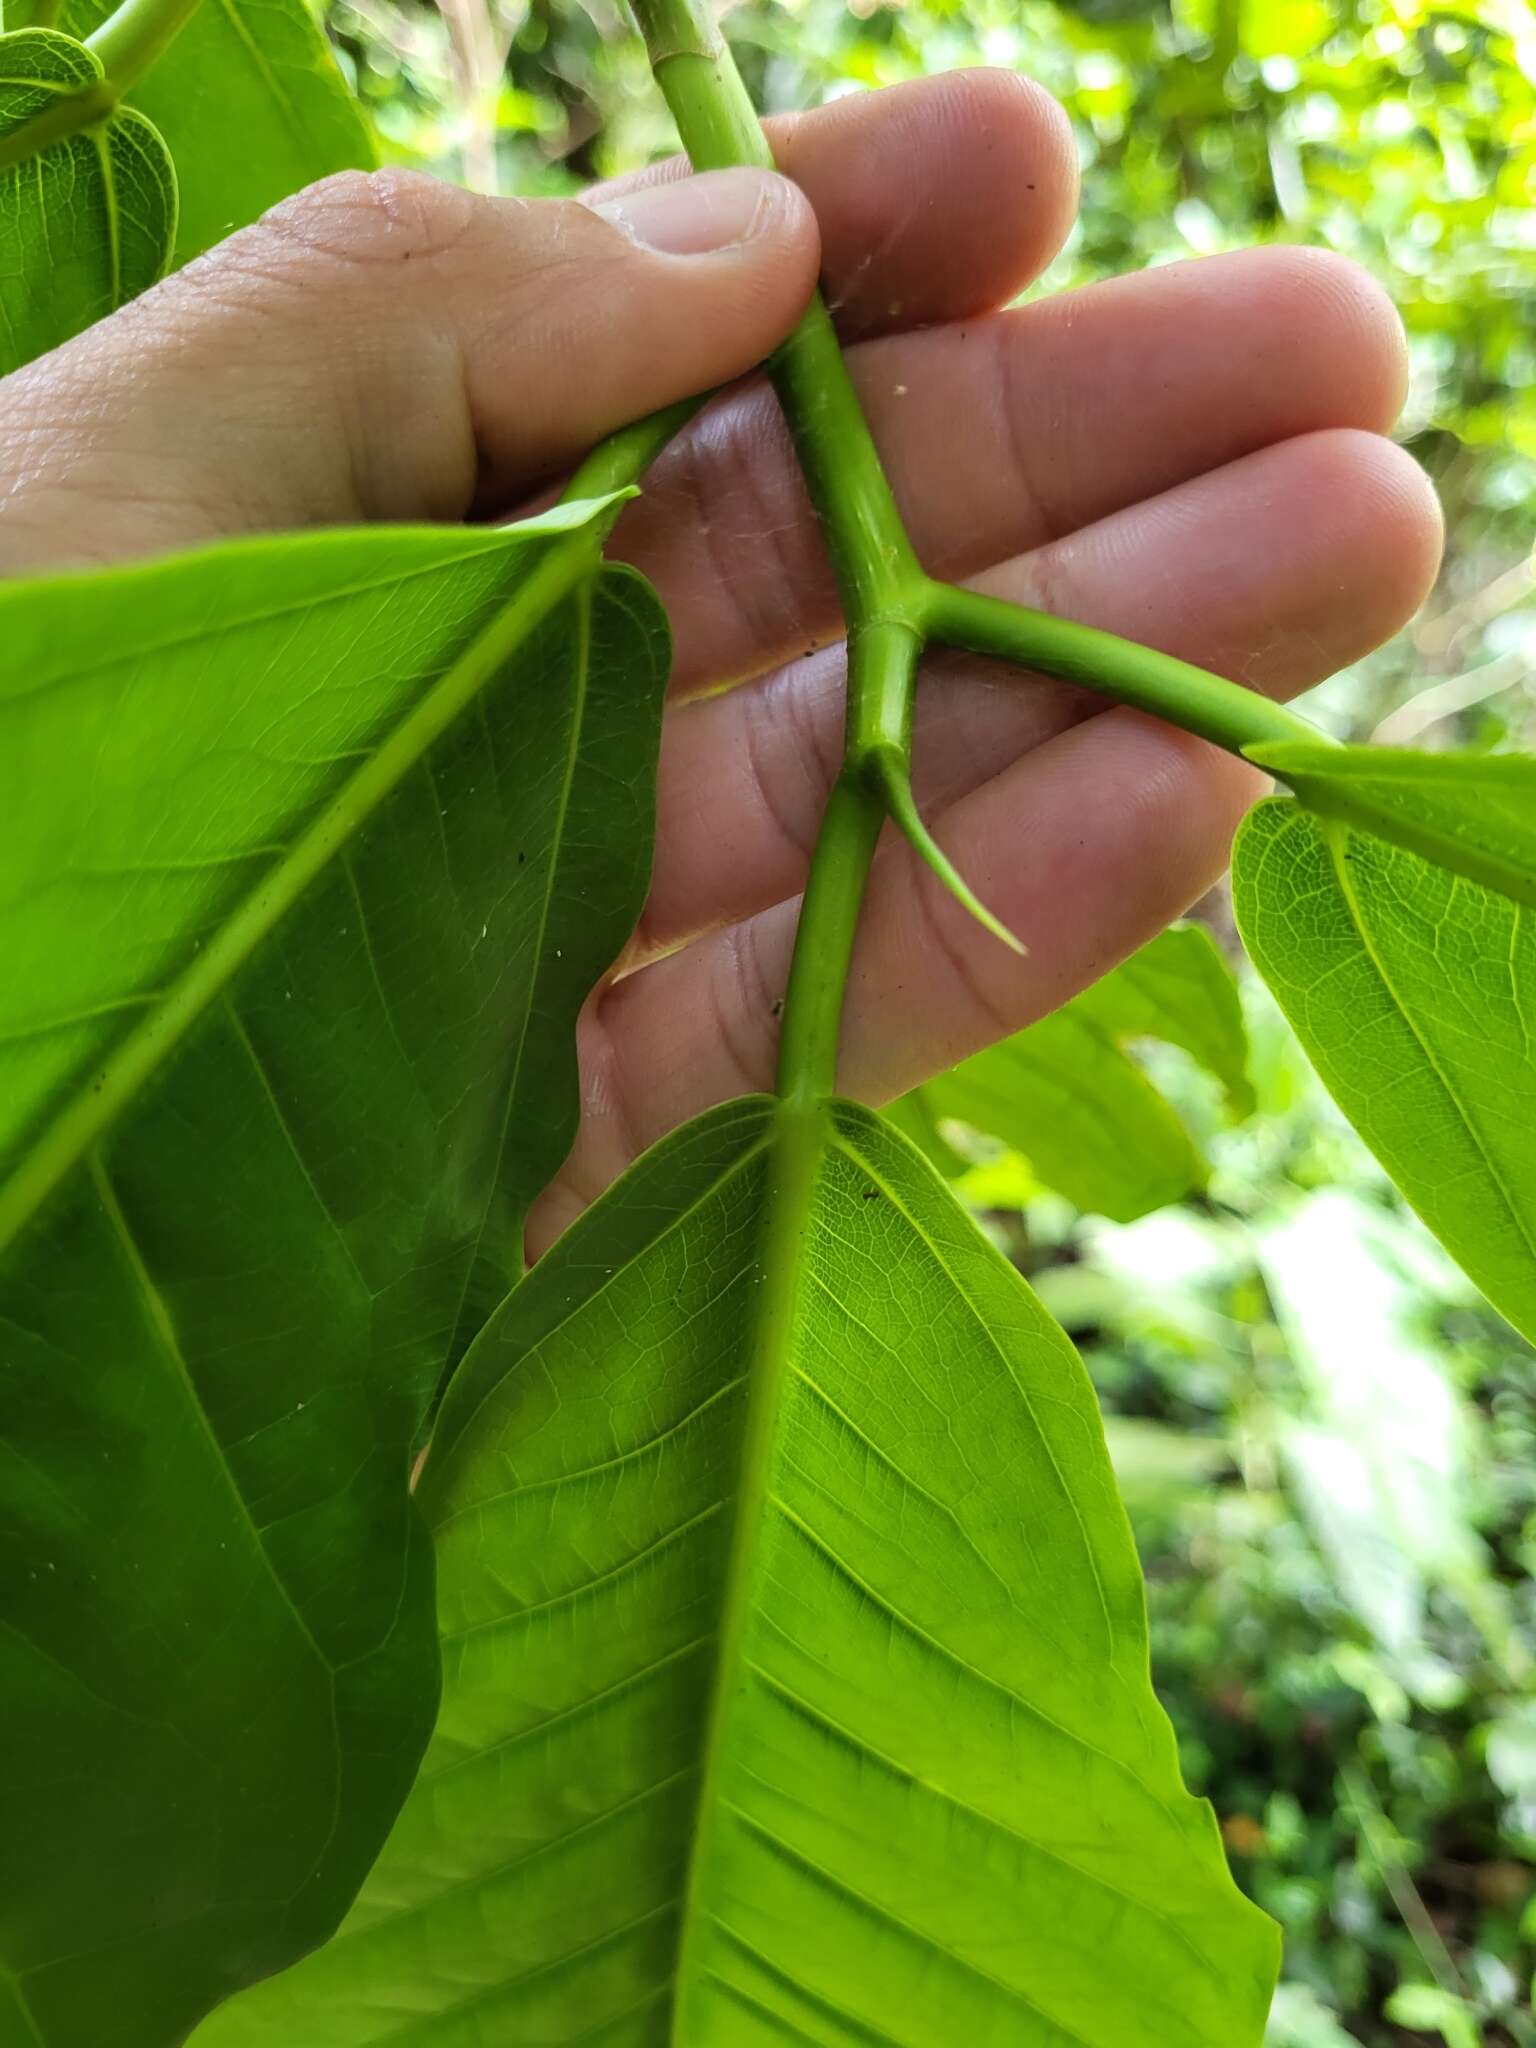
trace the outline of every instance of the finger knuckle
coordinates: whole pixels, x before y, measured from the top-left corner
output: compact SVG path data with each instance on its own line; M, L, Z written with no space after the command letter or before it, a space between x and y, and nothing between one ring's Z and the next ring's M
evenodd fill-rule
M369 172L341 172L318 182L269 211L252 233L276 253L360 265L396 265L435 258L453 249L470 232L479 203L473 194L418 172L392 168Z

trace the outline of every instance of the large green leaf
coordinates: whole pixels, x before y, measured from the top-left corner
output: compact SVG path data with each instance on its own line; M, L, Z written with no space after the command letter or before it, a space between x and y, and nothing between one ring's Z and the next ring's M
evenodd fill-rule
M1234 901L1243 938L1331 1092L1413 1205L1496 1306L1528 1336L1536 1337L1536 936L1523 905L1403 849L1334 821L1316 819L1294 800L1270 799L1244 824L1234 852Z
M177 183L164 142L153 123L141 113L127 108L0 170L0 377L62 343L157 281L170 261L177 220ZM101 63L78 41L49 29L28 28L0 37L0 142L16 134L66 96L87 91L102 80Z
M429 1546L406 1490L411 1448L442 1369L488 1287L520 1272L519 1212L567 1147L576 1114L574 1013L635 916L644 882L666 644L658 606L627 571L593 576L604 508L589 503L507 532L376 530L241 544L146 568L0 589L0 957L0 1725L0 2038L59 2048L169 2048L220 1997L322 1940L344 1912L410 1785L438 1690Z
M1255 1095L1248 1072L1249 1045L1239 992L1232 974L1208 931L1196 922L1180 922L1168 928L1073 1000L1072 1007L1120 1042L1148 1038L1179 1048L1201 1064L1222 1084L1232 1116L1241 1118L1252 1113Z
M1025 1154L1039 1179L1085 1209L1127 1222L1184 1196L1204 1183L1204 1163L1178 1114L1124 1048L1129 1041L1152 1038L1181 1047L1219 1078L1235 1115L1251 1111L1246 1034L1235 983L1205 929L1188 923L1168 930L1051 1016L927 1084L898 1106L897 1119L946 1172L964 1165L936 1148L932 1129L941 1118L957 1119Z
M146 76L133 89L129 98L163 133L176 167L182 199L175 260L183 263L292 193L337 170L372 167L377 158L371 133L306 0L199 0L196 10ZM113 12L113 0L68 0L65 23L83 39Z
M1500 892L1525 905L1536 906L1536 757L1525 755L1481 756L1462 753L1435 754L1373 746L1348 747L1286 742L1248 749L1250 759L1284 779L1307 807L1321 816L1365 826L1444 868Z
M1125 1223L1203 1187L1206 1169L1178 1113L1111 1036L1070 1005L923 1088L930 1114L961 1121L1023 1153L1039 1180L1081 1208Z
M875 2047L1258 2048L1276 1960L1274 1930L1232 1887L1210 1813L1180 1787L1171 1732L1150 1690L1141 1581L1088 1380L1065 1338L916 1152L876 1116L846 1104L807 1111L751 1098L709 1114L650 1153L548 1256L485 1330L451 1390L420 1490L438 1548L446 1697L422 1776L349 1922L326 1950L212 2017L196 2048L265 2048L278 2041L351 2048L601 2043L607 2048Z

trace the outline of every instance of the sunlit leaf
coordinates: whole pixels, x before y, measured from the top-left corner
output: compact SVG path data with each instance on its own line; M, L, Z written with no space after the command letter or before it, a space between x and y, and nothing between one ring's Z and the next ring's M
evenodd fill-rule
M1483 2048L1483 2037L1470 2002L1451 1991L1432 1984L1402 1985L1389 1996L1384 2007L1384 2016L1399 2025L1418 2031L1433 2031L1439 2035L1446 2048Z
M1079 1208L1127 1221L1182 1197L1204 1183L1204 1167L1193 1142L1174 1108L1108 1034L1070 1006L925 1086L923 1092L933 1115L959 1120L1023 1153L1041 1182L1063 1194Z
M1171 1732L1150 1691L1141 1582L1088 1380L1066 1340L917 1154L874 1115L845 1104L812 1114L752 1098L714 1111L650 1152L544 1259L479 1338L450 1394L420 1491L438 1546L446 1698L421 1778L350 1920L326 1951L237 2000L198 2031L197 2048L609 2041L637 2048L960 2042L1005 2048L1259 2048L1273 1977L1275 1933L1229 1880L1211 1814L1181 1789Z
M1076 998L1071 1006L1118 1040L1151 1039L1183 1049L1221 1082L1233 1117L1251 1114L1255 1099L1248 1071L1248 1040L1237 983L1205 927L1191 922L1171 926Z
M0 2036L50 2048L172 2048L210 2004L324 1938L345 1910L411 1783L438 1689L429 1546L406 1492L413 1440L451 1350L520 1269L519 1215L568 1145L576 1114L574 1013L635 916L648 860L650 790L667 648L656 602L627 571L592 577L603 507L587 504L517 529L339 533L240 544L146 568L0 588L0 958L0 1725Z
M1357 2048L1354 2038L1343 2031L1335 2015L1319 2001L1310 1988L1300 1984L1286 1983L1278 1988L1266 2040L1266 2048Z
M1240 832L1234 856L1234 903L1245 942L1335 1098L1413 1205L1491 1301L1526 1335L1536 1335L1536 1145L1532 1142L1536 1079L1536 929L1520 904L1368 834L1314 818L1294 800L1272 799L1257 807Z
M1117 1416L1106 1418L1106 1438L1119 1490L1133 1510L1142 1506L1178 1508L1195 1488L1206 1486L1234 1461L1234 1445L1223 1438L1203 1435L1142 1418Z
M1283 778L1306 806L1319 816L1350 821L1376 831L1444 868L1507 895L1526 906L1536 906L1536 755L1436 754L1379 747L1338 747L1284 743L1248 750L1258 764Z
M182 196L175 259L179 265L303 187L338 170L372 167L377 157L370 131L306 0L200 0L190 18L129 97L162 131L174 161ZM112 13L114 0L69 0L65 21L84 38Z
M61 344L156 282L169 263L177 218L177 184L167 150L153 122L127 108L0 169L0 376ZM0 142L22 136L30 122L65 98L101 83L101 65L83 44L50 29L28 28L0 37Z
M1206 931L1195 924L1171 928L1055 1014L927 1084L898 1108L912 1134L946 1172L958 1170L936 1151L938 1119L954 1118L1024 1154L1039 1179L1084 1209L1126 1222L1186 1195L1204 1183L1205 1166L1180 1116L1124 1049L1132 1040L1155 1039L1183 1048L1221 1081L1235 1114L1252 1110L1245 1029L1235 983Z

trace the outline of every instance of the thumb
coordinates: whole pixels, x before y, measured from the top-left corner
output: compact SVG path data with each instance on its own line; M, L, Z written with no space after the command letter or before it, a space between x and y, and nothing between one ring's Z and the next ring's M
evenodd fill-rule
M116 315L0 383L0 474L14 480L0 503L0 573L114 559L233 533L347 520L451 519L505 508L621 424L741 374L768 353L801 312L814 285L820 247L812 209L797 188L773 172L737 168L588 203L490 200L412 173L342 174L297 196Z

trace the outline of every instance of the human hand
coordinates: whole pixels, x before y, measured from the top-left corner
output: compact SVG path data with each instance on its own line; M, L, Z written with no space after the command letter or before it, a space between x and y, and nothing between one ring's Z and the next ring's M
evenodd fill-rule
M668 171L588 195L594 205L493 202L395 174L327 182L0 389L0 569L47 569L303 523L508 515L612 426L747 371L793 324L821 261L877 438L926 567L1158 646L1275 694L1292 694L1375 645L1411 613L1434 574L1439 518L1421 472L1380 436L1400 401L1404 357L1396 317L1373 285L1330 257L1275 249L1173 267L1008 313L999 311L1052 257L1075 201L1070 137L1045 96L1003 73L968 73L850 101L775 126L781 162L806 191L745 170L680 182ZM664 738L655 883L640 934L582 1020L583 1122L575 1149L529 1230L537 1251L648 1142L715 1099L769 1083L799 886L840 745L841 679L835 592L772 398L757 379L714 404L659 463L614 545L655 581L675 625L675 704ZM1031 948L1022 962L977 930L899 844L877 860L850 988L841 1083L877 1102L1050 1009L1149 936L1215 879L1256 778L1202 742L1068 688L947 657L921 695L915 754L919 800L963 872Z

